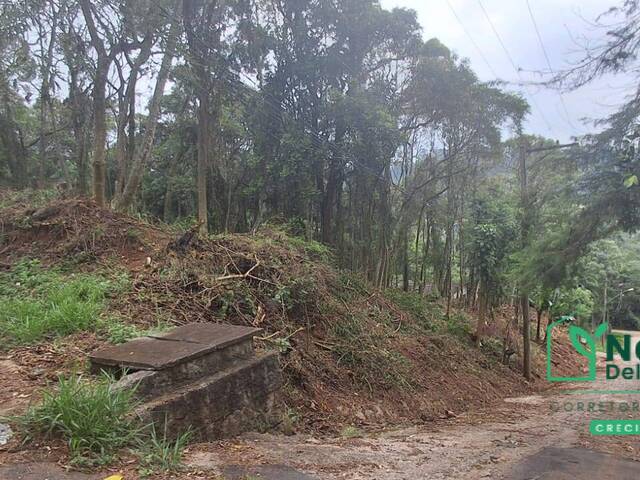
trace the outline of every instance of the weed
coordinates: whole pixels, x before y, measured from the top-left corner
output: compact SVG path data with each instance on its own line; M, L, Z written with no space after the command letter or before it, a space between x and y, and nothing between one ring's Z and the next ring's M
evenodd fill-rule
M312 259L321 261L325 263L330 263L332 259L332 253L328 246L313 240L306 240L298 236L292 236L285 234L284 235L289 244L295 248L303 250L306 255Z
M341 271L338 278L341 289L337 293L343 300L348 301L354 298L357 298L368 294L368 288L365 279L354 273L345 271Z
M470 337L472 329L469 319L461 312L454 312L447 321L447 331L451 334L458 337L463 339L467 339Z
M113 388L113 379L106 376L93 382L78 376L73 376L67 379L60 377L55 391L45 391L41 403L30 407L24 415L12 419L17 425L26 440L42 435L46 437L62 438L67 442L73 462L77 464L104 464L109 462L117 449L129 445L140 436L141 430L129 419L129 413L135 409L134 390L120 390Z
M140 440L138 447L138 454L140 458L140 475L147 476L156 472L161 472L174 471L179 469L182 463L182 457L185 449L192 436L191 430L181 433L174 440L167 437L167 425L165 420L165 423L162 435L159 435L154 425L150 427L150 434L146 437Z
M393 289L387 289L384 293L385 297L404 311L413 316L416 321L418 326L424 330L433 331L437 331L442 328L444 320L444 316L440 308L437 304L430 302L417 292L405 292L401 290Z
M286 407L282 415L282 421L280 427L281 431L286 435L293 435L295 432L295 427L301 420L301 416L299 412L295 409L290 407Z

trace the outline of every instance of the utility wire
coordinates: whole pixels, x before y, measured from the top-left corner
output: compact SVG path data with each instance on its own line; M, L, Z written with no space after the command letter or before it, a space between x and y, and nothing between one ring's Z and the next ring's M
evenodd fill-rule
M481 0L477 0L480 7L485 17L504 52L516 73L521 83L528 92L532 102L549 131L554 135L556 135L554 131L532 93L528 90L522 77L520 71L505 44L494 25L491 19L483 5Z
M525 0L527 5L528 11L534 28L537 36L537 38L543 53L548 67L551 74L554 74L554 70L551 64L549 56L533 13L529 0ZM571 121L570 116L563 97L562 92L558 92L559 98L568 123L571 128L575 131L576 129Z
M479 54L486 65L492 74L496 79L500 77L498 75L495 71L485 55L470 33L461 20L453 6L449 0L445 0L449 8L466 35Z

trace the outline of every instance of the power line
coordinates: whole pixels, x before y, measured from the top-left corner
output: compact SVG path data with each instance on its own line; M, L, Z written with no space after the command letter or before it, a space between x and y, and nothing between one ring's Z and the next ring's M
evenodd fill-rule
M514 60L494 25L491 19L483 5L481 0L477 0L480 7L485 17L504 52L516 73L521 83L528 92L532 102L538 111L540 116L550 132L555 135L554 131L535 98L527 88L518 68Z
M491 65L481 49L463 23L455 10L449 0L445 0L449 8L470 41L475 48L490 71L495 78L500 78L496 72Z
M534 15L530 4L529 0L525 0L527 5L528 11L538 39L538 41L542 50L548 67L551 74L554 74L554 70L551 64L549 56L545 46ZM575 127L572 123L563 97L562 92L558 92L562 108L563 108L567 121L570 127L575 131Z

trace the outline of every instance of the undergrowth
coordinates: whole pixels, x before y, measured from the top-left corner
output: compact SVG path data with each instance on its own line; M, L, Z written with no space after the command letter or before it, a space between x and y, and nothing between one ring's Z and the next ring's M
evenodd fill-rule
M367 387L372 393L377 387L390 388L413 388L410 364L408 360L389 343L390 333L386 324L378 324L372 328L371 324L356 314L352 315L334 323L329 333L329 337L335 342L333 349L334 356L338 364L350 370L355 384L361 387Z

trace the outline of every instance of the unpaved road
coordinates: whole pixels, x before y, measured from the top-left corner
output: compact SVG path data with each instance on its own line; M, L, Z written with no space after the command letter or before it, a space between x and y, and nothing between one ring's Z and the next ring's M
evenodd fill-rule
M433 424L364 435L359 438L318 438L300 435L292 436L251 434L231 441L193 445L186 454L187 471L176 475L167 475L153 478L189 480L219 479L234 480L337 480L498 479L525 480L601 480L610 478L635 480L640 477L640 436L593 437L588 431L589 421L593 419L640 419L640 394L589 393L585 390L640 390L640 381L619 380L614 382L599 382L568 385L537 395L508 399L486 411L469 413ZM0 467L0 480L64 480L101 480L114 471L89 476L73 473L64 473L57 465L41 463L17 464L12 462ZM580 401L585 409L592 401L595 412L575 411ZM135 472L127 472L124 480L136 478ZM630 410L619 410L625 404Z
M447 479L578 479L583 480L611 478L636 480L640 473L640 436L593 437L588 431L589 419L640 419L640 411L619 411L626 405L633 409L633 402L640 403L640 394L624 395L617 394L585 393L584 389L638 389L640 382L623 381L607 382L601 380L594 383L572 385L573 392L553 390L540 395L508 399L490 411L465 415L448 420L436 426L414 427L351 439L319 439L303 436L249 435L221 446L199 445L188 454L188 463L206 478L213 473L222 474L228 479L258 478L275 480L344 479L432 480ZM587 407L593 401L595 412L564 411L571 406L575 409L580 401ZM598 412L601 405L615 409Z
M638 480L640 472L640 436L606 437L592 437L588 432L589 418L640 418L640 411L598 413L568 412L549 407L556 402L562 406L566 402L640 402L640 395L587 394L579 391L572 393L547 392L547 394L509 399L489 411L464 415L440 423L391 431L352 439L250 434L236 440L215 444L211 443L192 446L186 456L188 472L153 478L252 480L374 479L378 480L459 479L562 480L600 480L612 478L619 480ZM64 472L54 464L0 465L0 480L103 480L110 472L90 476ZM602 382L588 386L594 388L603 386ZM125 473L125 480L136 478Z

